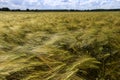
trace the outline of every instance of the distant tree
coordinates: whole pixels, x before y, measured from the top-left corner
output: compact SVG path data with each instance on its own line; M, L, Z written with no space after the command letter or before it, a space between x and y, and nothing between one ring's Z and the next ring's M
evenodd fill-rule
M40 10L36 9L33 11L37 11L36 12Z
M28 9L26 9L26 11L31 11Z
M11 10L7 7L4 7L0 10L5 11L9 11Z
M16 9L15 11L22 11L20 9Z

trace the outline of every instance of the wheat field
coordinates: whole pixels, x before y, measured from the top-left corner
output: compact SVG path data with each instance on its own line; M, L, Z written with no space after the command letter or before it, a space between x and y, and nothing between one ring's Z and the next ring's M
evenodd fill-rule
M119 80L120 78L120 12L0 12L0 80Z

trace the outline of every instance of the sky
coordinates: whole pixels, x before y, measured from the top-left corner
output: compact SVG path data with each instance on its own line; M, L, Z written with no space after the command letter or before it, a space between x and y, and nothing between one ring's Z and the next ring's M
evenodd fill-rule
M26 8L33 9L76 9L80 10L87 9L111 9L120 8L120 0L0 0L0 8L5 7L9 7L11 9L28 9Z

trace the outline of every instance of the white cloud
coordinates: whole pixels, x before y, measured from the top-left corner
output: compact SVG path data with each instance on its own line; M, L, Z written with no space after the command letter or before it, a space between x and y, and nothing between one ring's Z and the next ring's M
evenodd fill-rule
M38 2L38 0L26 0L31 3L36 2Z
M87 9L102 8L120 8L120 0L0 0L0 7L4 7L4 6L12 8L20 8L24 9L29 8L33 8L46 9L44 8L49 9Z
M4 2L9 1L11 0L0 0L0 2Z

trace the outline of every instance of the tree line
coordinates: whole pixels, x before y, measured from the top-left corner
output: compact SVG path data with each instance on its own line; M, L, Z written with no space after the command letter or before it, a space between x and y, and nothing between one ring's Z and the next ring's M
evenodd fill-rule
M87 10L83 10L69 9L55 9L49 10L45 9L47 10L34 9L27 9L23 10L19 9L11 9L7 7L2 7L4 8L0 8L0 11L27 11L28 12L32 11L36 11L40 12L38 11L45 12L49 11L54 12L54 11L57 12L62 12L60 11L64 12L68 11L73 12L78 12L80 11L83 12L81 11L85 12L98 11L120 11L120 9L95 9Z

